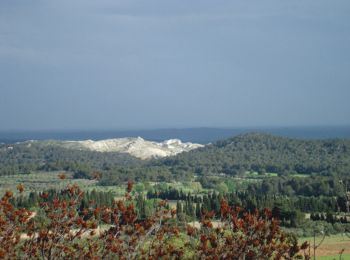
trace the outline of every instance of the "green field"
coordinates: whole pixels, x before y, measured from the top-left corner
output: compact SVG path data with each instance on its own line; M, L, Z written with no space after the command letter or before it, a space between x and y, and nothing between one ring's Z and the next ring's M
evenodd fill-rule
M123 196L125 193L125 182L117 186L98 186L96 180L78 179L73 179L72 174L67 172L65 174L67 179L61 180L58 176L61 172L34 172L36 173L24 174L20 174L0 177L0 197L8 190L14 192L15 195L18 194L16 186L22 183L25 187L24 195L27 195L31 192L39 192L50 189L57 189L57 190L65 188L68 184L77 184L82 190L87 191L95 190L98 191L113 192L117 196ZM158 185L165 189L172 188L181 190L186 193L199 193L207 191L201 187L200 182L183 182L161 183L153 182L155 183L148 183L150 187Z
M339 260L340 255L338 254L339 255L323 256L317 257L318 260ZM350 254L343 254L341 258L341 260L350 260Z
M65 188L69 184L78 184L82 189L86 190L96 188L96 180L77 179L73 179L71 173L65 173L67 179L61 180L58 176L59 172L35 172L37 173L26 174L22 174L7 176L1 176L0 181L0 197L8 190L13 192L17 194L16 186L22 183L25 187L24 195L26 195L33 191L38 192L50 189L61 189Z
M246 171L243 176L243 177L250 178L265 178L272 177L276 177L279 175L276 173L268 172L259 174L258 172Z

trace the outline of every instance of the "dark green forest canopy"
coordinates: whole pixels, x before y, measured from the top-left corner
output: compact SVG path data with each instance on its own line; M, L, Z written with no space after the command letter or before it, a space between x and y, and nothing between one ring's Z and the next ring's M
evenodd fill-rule
M105 174L104 183L109 183L113 176L114 182L125 181L129 178L143 180L155 180L162 181L188 179L195 174L205 176L222 174L235 176L248 171L262 173L267 172L285 175L298 173L305 174L317 174L328 175L332 174L343 175L350 173L350 140L346 139L312 140L304 140L281 137L258 133L250 133L241 135L214 143L201 148L162 159L143 161L124 153L98 152L68 149L57 146L44 145L40 142L14 144L9 149L9 145L0 145L0 175L5 175L23 173L40 170L50 171L55 170L65 170L74 172L76 178L89 177L92 172L99 171Z
M49 171L64 170L71 171L78 174L79 172L85 175L93 171L101 171L110 169L114 167L129 167L144 164L141 160L124 153L108 152L99 152L80 150L74 150L52 145L47 145L42 142L25 142L12 145L0 145L0 175L8 175L26 173L39 170Z
M241 135L214 143L198 149L161 160L155 163L166 165L170 167L194 172L198 175L207 175L223 173L229 175L235 175L247 171L252 171L261 173L268 172L277 173L282 175L295 173L308 174L312 173L331 174L335 173L340 174L345 174L350 173L350 140L346 139L310 140L306 140L294 139L258 133L250 133Z

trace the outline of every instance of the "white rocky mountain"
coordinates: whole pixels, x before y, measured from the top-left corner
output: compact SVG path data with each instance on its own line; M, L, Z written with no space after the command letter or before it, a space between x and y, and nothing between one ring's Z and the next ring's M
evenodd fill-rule
M157 158L161 157L172 156L182 152L189 151L203 146L204 145L187 142L185 143L178 139L172 139L161 142L147 141L140 137L135 138L123 138L109 139L96 141L92 140L76 141L58 141L50 142L51 145L59 145L63 147L71 149L86 150L102 152L114 152L127 153L138 158L143 159Z

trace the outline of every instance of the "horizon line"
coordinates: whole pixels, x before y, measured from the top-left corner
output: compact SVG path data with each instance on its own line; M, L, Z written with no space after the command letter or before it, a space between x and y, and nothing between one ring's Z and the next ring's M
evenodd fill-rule
M321 124L317 125L276 125L238 126L199 126L177 127L156 127L152 128L144 127L115 128L111 127L101 128L83 128L85 127L79 128L58 128L36 129L0 129L0 133L4 133L15 132L19 133L28 132L89 132L97 131L106 132L110 132L114 131L118 132L133 131L153 131L176 130L185 130L208 129L226 130L235 129L270 129L297 128L346 128L350 127L350 124L344 124L330 125Z

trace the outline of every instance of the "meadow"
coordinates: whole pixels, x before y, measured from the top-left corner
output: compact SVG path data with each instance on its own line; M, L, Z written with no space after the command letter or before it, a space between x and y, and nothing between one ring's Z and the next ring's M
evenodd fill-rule
M40 192L45 190L54 189L61 189L65 187L69 184L76 184L85 189L89 189L92 187L96 187L96 181L92 180L82 179L73 179L71 173L66 173L66 179L62 180L58 176L59 172L35 172L28 174L20 174L5 176L1 176L0 187L0 197L8 190L15 193L15 196L18 192L16 188L19 184L25 185L25 189L23 195L27 195L31 192Z
M349 260L350 258L350 237L344 234L340 234L336 235L326 236L324 240L316 250L316 259L323 260L329 260L338 259ZM299 239L300 242L308 241L309 242L311 246L310 251L311 249L311 256L313 256L313 248L312 250L314 238L312 237L307 237ZM317 236L315 241L317 246L321 241L323 236ZM340 257L340 253L343 248L345 250L344 251L341 258Z
M112 192L117 196L123 196L125 192L125 183L121 183L120 185L100 186L96 180L78 179L73 178L73 174L69 172L55 171L50 172L43 171L33 172L29 174L20 174L4 176L1 176L0 183L0 197L7 191L12 191L15 195L18 194L17 185L22 184L26 187L23 195L27 195L31 192L39 192L51 189L55 189L59 190L64 188L69 184L77 184L82 190L87 191L95 190L97 191ZM163 189L173 188L179 190L181 190L186 193L196 193L207 192L208 190L202 188L199 182L191 181L187 182L147 182L146 186L157 186ZM66 177L64 180L59 178L59 173L64 173ZM141 188L145 190L145 187Z

